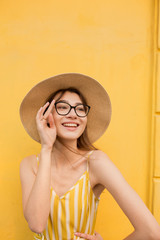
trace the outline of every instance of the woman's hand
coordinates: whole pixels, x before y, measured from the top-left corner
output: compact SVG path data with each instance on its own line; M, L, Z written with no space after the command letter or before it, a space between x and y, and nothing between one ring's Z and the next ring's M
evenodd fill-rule
M56 126L55 126L52 112L51 112L54 106L55 100L53 100L49 107L49 102L48 102L42 107L41 107L37 113L36 118L37 129L40 137L42 147L52 148L53 145L56 139ZM47 110L44 114L44 112L47 107L49 108ZM49 127L48 125L49 123Z
M100 234L95 231L94 234L95 235L91 235L83 233L77 233L79 232L75 233L74 234L74 235L83 239L92 240L103 240L103 239L100 235Z

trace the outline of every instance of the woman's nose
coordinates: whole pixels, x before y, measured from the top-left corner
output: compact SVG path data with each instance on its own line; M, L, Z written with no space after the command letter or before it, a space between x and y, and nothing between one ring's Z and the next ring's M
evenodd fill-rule
M67 116L70 117L78 118L77 117L77 116L73 107L70 112L69 112Z

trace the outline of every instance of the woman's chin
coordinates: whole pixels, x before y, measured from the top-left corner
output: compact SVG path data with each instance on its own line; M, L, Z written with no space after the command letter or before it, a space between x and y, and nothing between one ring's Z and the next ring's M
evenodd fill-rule
M58 133L60 134L57 134L58 138L62 139L63 140L74 141L78 139L82 134L82 133L77 134L77 133L72 132L68 132L67 134L67 131L64 135L64 133L62 134Z
M83 128L79 128L79 127L75 129L76 128L67 128L66 126L65 131L63 127L62 131L60 128L59 131L57 129L57 136L62 139L69 140L76 140L83 134L84 130Z

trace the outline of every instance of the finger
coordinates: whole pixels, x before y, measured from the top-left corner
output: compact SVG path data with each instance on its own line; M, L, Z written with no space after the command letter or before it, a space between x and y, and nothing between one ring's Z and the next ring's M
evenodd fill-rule
M37 121L38 120L42 119L43 107L41 107L38 111L36 117Z
M56 127L55 126L53 117L54 116L50 113L48 117L48 121L50 128Z
M98 232L94 231L94 232L95 237L99 237L97 238L103 240L102 237Z
M38 110L37 117L39 117L41 120L43 118L43 114L45 110L49 104L49 102L48 102Z
M75 235L82 238L90 240L94 240L95 239L94 236L88 234L82 233L74 233L74 235Z
M51 103L52 109L55 103L55 100L53 99L51 102Z
M47 119L52 110L54 106L55 100L53 100L50 104L48 108L44 114L43 116L46 120Z

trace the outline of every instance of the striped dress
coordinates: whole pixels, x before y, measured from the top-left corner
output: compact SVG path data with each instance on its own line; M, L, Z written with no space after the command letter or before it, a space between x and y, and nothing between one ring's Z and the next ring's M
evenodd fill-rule
M81 239L78 237L74 236L74 232L78 232L87 233L92 235L94 234L94 230L97 212L97 209L100 198L97 198L94 194L91 187L89 179L88 163L89 157L93 151L91 151L87 158L87 169L78 180L63 196L59 197L55 192L51 186L50 208L50 212L47 223L45 231L41 234L34 234L34 239L49 240L66 240Z

